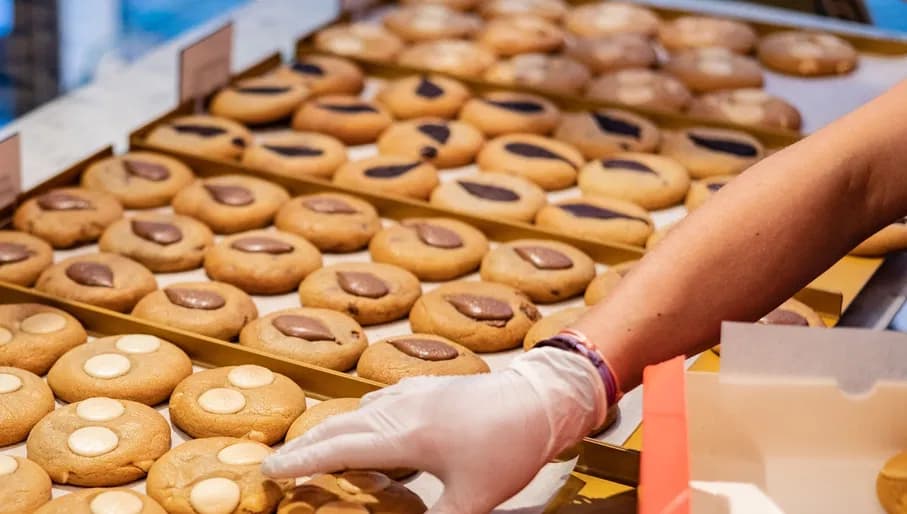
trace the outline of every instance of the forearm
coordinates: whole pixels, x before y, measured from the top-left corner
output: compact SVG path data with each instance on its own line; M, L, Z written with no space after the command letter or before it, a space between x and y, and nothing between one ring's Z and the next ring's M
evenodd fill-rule
M720 191L715 197L676 227L620 284L616 290L574 325L596 342L615 370L625 391L640 383L643 367L678 355L698 353L717 341L722 320L752 321L777 306L825 270L865 237L907 212L907 188L903 185L907 167L897 162L907 151L907 82L868 105L802 141L760 162Z

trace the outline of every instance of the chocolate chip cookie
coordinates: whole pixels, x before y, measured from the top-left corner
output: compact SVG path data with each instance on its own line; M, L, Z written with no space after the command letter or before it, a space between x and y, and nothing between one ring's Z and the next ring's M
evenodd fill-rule
M302 236L324 252L338 253L355 251L363 248L382 226L376 210L368 203L353 196L336 193L318 193L318 194L299 196L284 204L275 216L275 225L278 229Z
M209 226L217 234L229 234L262 227L270 223L280 206L290 198L287 192L280 186L254 177L239 175L222 175L196 181L176 195L172 203L174 212L195 218Z
M275 71L276 75L291 77L303 83L309 90L311 96L318 96L330 94L357 95L362 91L364 84L364 73L356 64L349 60L343 58L324 55L305 55L299 57L292 63Z
M483 75L485 80L498 84L531 88L559 94L576 94L583 89L591 76L587 68L580 63L568 57L547 55L542 53L528 53L514 56L506 60L502 60L490 66Z
M502 244L487 254L482 261L480 274L483 281L506 284L522 292L534 302L543 303L550 303L564 300L582 293L595 275L595 263L589 256L573 246L550 240L524 239Z
M275 122L288 117L309 95L309 89L299 81L289 77L272 74L241 80L224 88L214 95L209 105L209 110L214 115L251 125Z
M698 48L713 47L725 48L739 54L749 54L753 50L758 36L752 27L745 23L733 20L706 16L681 16L661 25L658 33L658 37L663 46L672 52Z
M351 95L325 95L306 102L293 116L292 126L295 131L306 131L323 133L332 136L349 145L357 145L375 142L380 133L392 123L392 118L386 109L380 104Z
M455 76L472 77L477 77L496 61L494 53L484 47L470 41L451 39L442 39L413 44L402 51L399 55L397 61L400 65L413 68L451 74Z
M478 155L477 162L480 168L484 170L507 173L527 178L546 190L557 190L566 188L575 184L578 169L585 163L579 151L567 144L550 138L525 133L501 136L489 141Z
M141 299L132 311L134 316L158 323L219 339L230 340L234 338L245 324L258 316L257 308L248 295L232 285L218 282L186 282L171 284L163 289L153 292Z
M53 263L53 248L41 239L23 232L13 231L0 231L0 280L27 287L32 286L42 272Z
M79 321L64 311L39 304L2 304L0 308L0 366L10 366L23 369L38 375L44 375L59 357L72 348L85 342L87 337L86 333Z
M638 261L634 261L625 262L609 268L597 276L590 283L587 288L584 297L586 305L594 305L603 299L611 293L620 281L635 265Z
M524 93L499 91L489 93L479 98L474 98L465 103L460 113L460 119L473 125L489 137L518 132L524 132L544 135L550 133L560 120L560 111L552 102L540 96Z
M410 218L377 233L370 243L369 250L374 261L393 264L411 272L423 281L442 281L454 279L471 272L476 269L489 248L488 241L482 232L462 222L448 218Z
M772 95L760 89L746 88L728 91L720 91L704 94L693 100L688 109L689 114L696 116L711 118L743 125L775 128L798 131L801 126L801 115L795 107L785 100L777 96Z
M761 88L764 80L762 70L757 61L752 58L736 54L725 48L715 47L689 49L673 55L664 66L664 70L677 78L693 92L702 93L720 90L746 88Z
M144 296L158 288L154 275L147 268L128 258L115 254L102 252L71 257L53 265L41 274L35 286L38 290L64 298L77 301L120 312L128 312Z
M107 192L117 198L125 208L140 209L163 206L169 203L174 195L194 180L194 175L189 167L174 158L160 154L140 151L107 158L93 163L82 173L81 184L85 189Z
M422 159L431 163L438 168L449 168L462 166L471 163L486 140L481 132L468 123L457 121L450 121L439 118L419 118L396 123L383 132L377 143L379 152L383 154L404 157L417 160Z
M685 201L685 206L688 212L691 212L699 207L709 199L715 193L732 180L736 176L732 175L716 175L692 182Z
M337 168L347 161L345 146L334 137L311 132L285 132L259 138L242 156L242 165L281 175L293 177L315 177L329 179Z
M129 218L119 220L106 229L99 242L100 251L119 254L141 263L151 271L157 273L183 271L200 267L205 253L213 243L213 235L210 229L203 223L187 216L147 213L142 213Z
M359 190L379 193L388 195L408 197L423 200L427 200L431 192L439 183L437 171L433 165L420 159L414 159L409 157L389 155L380 155L355 161L350 161L337 170L333 179L335 184Z
M611 198L585 196L578 198L565 200L543 207L536 216L536 223L539 227L570 236L606 242L619 243L642 246L653 230L653 223L647 212L636 204Z
M392 60L403 48L403 41L391 32L379 25L367 23L352 23L350 24L337 24L319 31L315 34L314 44L320 50L330 53L369 60L386 62Z
M32 234L46 241L56 248L66 248L81 244L93 242L98 239L105 228L121 217L123 213L123 207L113 195L104 192L72 187L55 189L26 201L16 209L13 218L13 226L18 230Z
M226 159L230 160L238 158L252 141L252 136L248 129L234 121L224 118L207 115L191 115L178 117L166 121L152 130L147 137L147 142L152 145L164 147L178 152L199 155L207 158Z
M734 130L700 127L694 127L677 132L663 132L663 142L660 150L663 155L673 158L687 169L691 177L699 179L717 175L730 175L739 173L761 159L764 155L763 145L752 136L746 133Z
M0 366L0 401L4 407L0 413L0 446L8 446L25 440L33 426L41 419L55 408L54 397L49 387L39 376L20 368ZM3 487L4 466L2 460L4 456L0 456L0 499L4 498Z
M783 31L770 34L761 39L758 46L758 56L762 64L774 70L787 74L805 76L819 76L851 73L858 65L858 54L855 48L846 40L829 33L810 31Z
M684 84L672 76L660 71L633 68L606 73L591 81L586 88L586 96L591 99L617 103L635 107L672 112L678 112L684 109L692 99L692 95Z
M484 216L488 218L522 222L531 222L534 218L535 214L547 201L545 192L533 182L518 176L492 172L485 172L468 175L443 183L432 192L430 202L434 205L456 211Z
M554 138L565 142L578 149L586 159L606 158L621 152L653 152L660 141L660 132L656 125L646 118L630 112L616 109L601 109L592 111L565 114L554 134Z
M628 152L616 154L607 158L591 161L580 170L578 181L580 189L584 195L609 197L629 201L650 210L666 208L681 202L690 187L690 179L685 168L671 158L649 154Z
M467 375L490 372L489 367L482 359L467 348L435 334L417 334L398 336L379 341L369 346L362 355L357 366L357 374L364 378L387 384L394 384L405 378L420 376Z
M450 78L439 75L413 75L390 82L376 94L376 100L388 109L397 119L408 119L422 117L428 117L453 118L471 95L470 91L460 82Z

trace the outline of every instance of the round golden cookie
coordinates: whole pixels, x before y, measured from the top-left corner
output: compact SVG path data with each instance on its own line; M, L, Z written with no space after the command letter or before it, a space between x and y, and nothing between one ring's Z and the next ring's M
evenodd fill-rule
M789 299L780 306L759 319L756 323L768 325L786 325L801 326L822 327L826 326L820 315L810 307L794 299Z
M299 288L300 299L303 306L308 307L324 308L346 313L362 325L372 325L392 321L405 317L421 294L421 286L417 277L405 269L390 264L374 263L347 262L325 267L312 273L303 281Z
M175 282L160 290L155 291L142 298L131 312L133 316L176 328L222 340L232 340L245 324L258 316L257 308L250 297L240 289L225 282Z
M903 500L907 492L907 472L904 471L907 466L907 452L901 452L887 460L882 468L879 472L876 481L876 492L880 503L885 511L890 514L904 514L907 510Z
M4 408L0 410L0 447L7 446L25 440L33 426L41 419L55 408L53 393L40 377L26 370L13 367L0 366L0 403ZM0 499L4 497L3 486L3 463L0 461ZM3 504L7 502L0 501L0 512L3 512Z
M187 216L149 213L141 213L129 218L119 219L105 230L99 242L99 249L103 252L116 253L134 260L156 273L183 271L200 267L205 253L214 242L211 230L203 223Z
M471 124L490 137L519 132L531 133L543 135L551 132L560 121L560 111L552 102L540 96L525 93L498 91L489 93L479 98L474 98L465 103L460 113L460 119Z
M609 36L590 38L577 37L569 39L566 48L566 55L583 64L593 73L597 74L632 68L650 68L655 66L657 62L657 55L651 41L644 36L636 34L616 34Z
M347 161L346 147L336 138L326 135L310 132L285 132L260 138L244 152L241 163L245 166L281 175L293 177L307 177L330 178L338 167Z
M733 179L736 175L719 175L706 178L692 182L686 197L685 203L685 207L688 212L691 212L699 207L709 199L714 194Z
M535 305L521 292L504 284L470 281L458 281L446 283L421 297L413 307L409 319L413 332L438 335L456 342L476 352L493 352L511 349L519 345L531 325L541 317Z
M27 200L16 209L13 218L13 226L18 230L29 233L42 239L55 248L66 248L96 241L100 236L104 229L123 215L123 207L113 195L105 192L73 187L55 189Z
M529 350L541 341L552 337L556 335L562 330L576 322L590 308L583 306L564 309L544 317L533 325L527 333L523 341L523 346L525 350Z
M762 87L764 81L761 67L755 59L734 53L724 48L716 47L701 48L686 50L673 55L671 59L664 65L663 69L674 76L688 87L692 92L701 93L719 90Z
M739 54L749 54L753 50L758 36L752 27L745 23L733 20L706 16L681 16L663 24L658 31L658 37L663 46L670 51L676 51L707 47L722 47Z
M408 218L377 233L368 246L373 261L396 265L411 272L421 280L428 281L446 281L468 274L476 269L489 248L488 240L481 231L458 220L447 218Z
M298 514L302 513L323 514L365 514L369 513L420 514L427 512L427 508L420 498L402 484L392 480L382 473L371 471L347 471L340 474L328 474L316 476L287 492L278 509L276 514Z
M317 96L329 94L348 94L355 95L360 93L364 85L364 74L358 65L344 58L322 55L306 55L297 57L297 60L287 66L278 68L275 72L276 75L289 77L298 80L308 88L311 96Z
M113 253L96 253L81 255L65 259L46 269L40 276L35 286L38 290L64 298L90 304L95 306L120 312L127 312L145 295L157 289L157 284L154 276L147 268L128 258Z
M703 127L695 127L676 132L663 132L660 153L674 159L686 168L692 178L700 179L717 175L730 175L737 174L760 160L765 154L762 144L755 137L740 131Z
M346 371L354 367L359 357L368 345L367 336L359 324L347 315L327 309L305 308L294 308L273 312L246 325L240 334L239 344L255 348L290 359L340 371Z
M243 79L222 89L214 95L209 104L209 110L214 115L252 125L274 122L288 117L309 95L309 89L295 78L274 74Z
M598 37L626 33L637 34L649 37L656 34L661 24L660 18L650 9L626 2L610 1L609 2L591 3L575 7L565 16L564 25L571 32L582 37Z
M439 182L437 170L432 164L413 157L390 155L378 155L368 158L349 162L339 168L332 179L335 184L358 190L382 194L407 197L426 201Z
M4 230L0 232L0 280L27 287L34 284L41 272L53 263L53 248L43 240L24 232Z
M711 118L743 125L776 128L797 131L801 128L801 116L797 108L778 96L771 95L760 89L745 88L727 91L720 91L704 94L693 100L688 109L689 115Z
M153 408L137 402L98 397L63 406L44 417L32 430L27 441L28 458L40 465L55 483L81 486L104 487L121 485L143 478L154 461L170 449L171 431L166 419Z
M357 374L364 378L387 384L394 384L406 378L421 376L468 375L490 372L489 368L482 358L477 356L469 349L445 338L436 335L416 334L397 336L382 340L370 345L362 355L357 366Z
M40 512L45 513L51 512L39 507L50 501L52 496L52 483L46 472L35 463L25 458L5 455L0 455L0 514L16 514ZM74 511L64 511L69 514Z
M486 69L494 63L496 59L494 53L484 47L470 41L451 39L440 39L438 40L416 43L403 50L400 54L397 61L399 65L419 69L451 74L456 76L477 77Z
M287 442L300 436L327 419L335 415L342 414L354 411L358 409L360 405L360 398L333 398L321 402L309 408L293 422L286 435L285 440Z
M143 494L128 488L120 489L92 489L73 492L60 497L46 504L33 514L166 514L165 510L154 500Z
M369 241L382 226L376 210L368 203L358 198L343 194L327 192L296 197L284 204L276 215L274 224L280 230L302 236L324 252L349 252L357 250L367 245Z
M92 163L82 174L81 185L86 189L105 192L114 196L126 208L139 209L164 206L168 204L174 195L194 180L194 175L191 169L180 161L165 155L149 152L136 151L110 157Z
M535 222L538 227L569 236L605 242L643 246L646 240L653 230L653 223L647 211L633 203L612 198L584 196L547 205L538 212Z
M37 375L44 375L58 358L72 348L85 342L87 334L77 319L64 311L43 305L30 303L0 305L0 366L10 366L28 371Z
M663 72L646 69L625 69L603 74L589 83L586 89L586 96L591 99L617 103L635 107L663 111L678 112L684 109L692 99L692 95L684 84L672 76Z
M291 233L268 229L248 231L226 237L206 253L204 263L206 273L213 280L231 284L250 294L279 294L293 291L308 274L322 266L322 256L316 247L303 238Z
M655 210L670 207L681 202L690 187L690 179L685 168L670 158L658 155L628 152L616 154L604 159L591 161L580 170L578 181L580 189L584 195L609 197L629 201L649 210Z
M461 12L443 5L430 4L418 4L400 7L391 11L383 17L383 23L386 28L404 40L414 42L448 38L466 38L473 34L480 26L480 19L475 15Z
M213 437L188 441L170 450L151 467L146 483L147 493L171 514L267 514L272 513L283 495L283 491L293 486L294 480L272 480L261 473L261 462L274 451L261 443L230 437Z
M230 234L262 227L270 223L280 206L290 198L287 192L279 185L254 177L234 174L211 177L196 181L177 194L172 203L174 212L195 218L209 226L216 234Z
M849 42L837 36L828 33L809 31L783 31L767 35L760 40L757 51L759 60L766 66L776 71L793 75L812 76L843 74L849 73L856 68L858 61L858 53Z
M128 334L100 338L74 348L62 356L49 371L46 380L56 396L62 400L71 403L94 397L106 397L133 401L153 406L166 401L177 384L192 373L192 364L189 358L182 350L171 343L147 334Z
M539 17L553 22L557 22L566 14L568 7L566 3L562 0L487 0L482 2L479 8L480 12L484 17L489 18L510 17L515 16L526 15Z
M472 215L479 215L493 219L522 222L532 222L537 211L547 202L546 193L533 182L521 177L504 173L485 172L464 176L441 184L432 193L430 201L432 205Z
M178 152L198 155L207 158L227 159L231 160L239 157L252 140L252 135L246 127L234 121L224 118L200 114L194 115L182 116L168 120L153 129L147 137L147 142L152 145L164 147Z
M560 94L576 94L582 90L591 77L587 68L580 63L570 58L561 56L552 56L540 53L527 53L514 56L506 60L499 61L487 69L484 74L484 79L497 84L532 88Z
M403 42L396 35L379 25L367 23L354 23L350 24L338 24L318 31L315 35L314 44L318 49L329 53L375 61L391 61L403 48Z
M661 139L658 127L648 119L630 112L616 109L602 109L597 110L565 114L553 137L569 144L578 149L586 159L593 159L609 157L621 152L653 152Z
M609 268L597 276L590 283L587 287L584 297L585 304L590 306L596 304L610 294L620 281L636 265L637 260L625 262Z
M557 190L566 188L575 184L577 171L584 163L582 155L572 146L556 140L532 134L520 133L498 137L488 142L478 155L477 162L481 170L506 173L527 178L546 190Z
M225 436L244 438L270 445L282 439L290 425L305 409L305 394L299 386L287 377L256 365L243 365L210 369L193 374L179 383L170 398L169 409L171 420L175 425L194 438Z
M878 257L907 248L907 217L887 226L874 234L862 242L849 253L853 255L871 257Z
M450 121L439 118L418 118L396 123L383 132L377 143L379 152L383 154L416 159L423 159L438 168L449 168L463 166L471 163L486 140L481 132L468 123L457 121Z
M453 118L471 95L469 89L461 83L453 79L439 75L410 75L390 82L377 93L376 100L384 106L398 119L407 119L425 117Z
M401 0L401 4L407 5L418 4L434 4L443 5L460 11L471 10L479 3L479 0Z
M676 226L678 222L675 222L665 226L656 229L649 237L646 242L645 246L647 250L650 250L659 244L672 229Z
M476 42L502 56L511 56L519 54L539 52L543 53L555 51L563 45L565 38L563 30L556 24L541 17L526 14L494 18L488 21L476 36Z
M375 102L361 99L357 96L347 95L325 95L306 102L293 116L292 123L293 130L316 132L332 136L346 144L357 145L375 142L382 131L392 124L393 119L384 107Z
M588 283L595 277L595 263L590 257L580 250L570 245L550 240L524 239L501 244L482 259L480 274L483 281L505 284L515 288L537 303L550 303L564 300L583 293Z

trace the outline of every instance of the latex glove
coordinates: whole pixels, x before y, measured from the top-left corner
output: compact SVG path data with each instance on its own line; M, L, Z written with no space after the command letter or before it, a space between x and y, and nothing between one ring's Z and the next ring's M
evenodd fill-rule
M457 377L418 377L364 396L360 410L330 418L300 437L291 441L263 462L263 472L274 477L294 477L350 469L369 469L412 468L426 471L438 477L445 485L444 494L430 512L434 514L471 514L486 513L518 492L530 482L540 468L603 422L607 409L604 387L596 370L584 357L563 350L544 348L531 351L517 358L507 370L488 374Z

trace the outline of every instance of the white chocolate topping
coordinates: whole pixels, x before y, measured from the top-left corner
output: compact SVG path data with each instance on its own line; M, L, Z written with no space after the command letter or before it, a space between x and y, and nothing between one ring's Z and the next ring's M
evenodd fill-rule
M66 324L66 319L62 316L56 313L48 312L42 312L28 317L21 322L20 327L22 331L32 334L49 334L63 329Z
M152 353L158 350L161 344L159 339L155 336L144 334L131 334L124 335L116 340L115 347L122 352L132 354L143 354Z
M206 411L215 414L232 414L238 412L244 408L246 403L245 397L239 392L233 389L221 388L212 388L200 395L197 400L200 407Z
M92 357L86 360L83 365L83 370L89 375L95 378L104 379L110 379L119 377L129 372L131 368L131 364L128 358L120 354L108 353L104 353Z
M0 327L0 345L6 344L11 341L13 337L12 332L4 327Z
M262 387L273 383L275 378L273 372L261 366L255 365L243 365L233 368L228 374L228 381L233 385L242 389L250 389Z
M238 484L232 480L225 478L217 477L203 480L195 484L191 489L189 500L192 507L200 514L231 514L239 504L241 492Z
M96 496L90 503L89 508L92 514L140 514L144 507L142 500L134 494L124 491L106 491Z
M76 413L78 417L86 421L97 422L109 421L117 418L125 413L125 406L119 401L114 399L102 397L97 397L84 400L78 403L76 407Z
M271 452L270 448L261 444L253 442L241 442L223 448L217 455L218 460L225 464L238 465L260 464Z
M23 382L20 377L9 373L0 373L0 394L14 392L18 390L23 386Z
M14 458L10 456L6 455L0 455L0 476L8 475L13 473L17 470L19 466L18 461Z
M118 446L119 440L118 436L111 430L105 427L90 426L81 428L74 431L69 437L67 442L70 450L76 454L85 457L93 457L103 455L112 451Z

